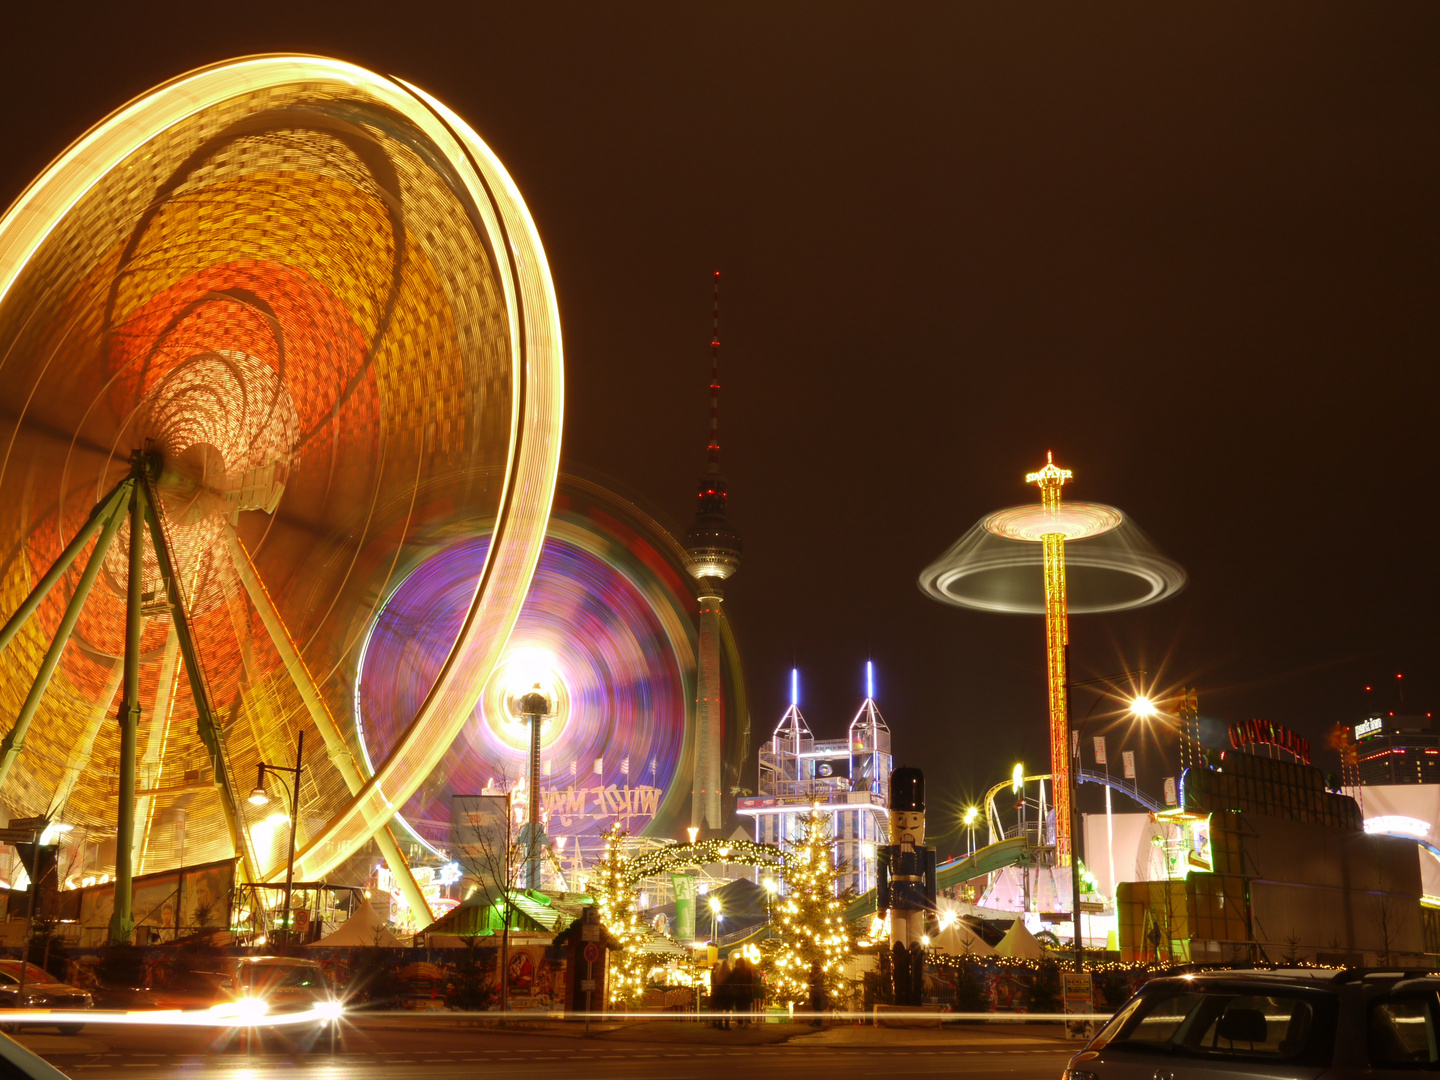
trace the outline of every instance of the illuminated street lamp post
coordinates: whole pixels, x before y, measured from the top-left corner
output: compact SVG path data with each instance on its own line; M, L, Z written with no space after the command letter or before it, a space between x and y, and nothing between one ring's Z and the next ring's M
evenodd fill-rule
M1017 763L1012 770L1012 794L1016 797L1017 825L1017 835L1023 837L1025 833L1024 808L1024 770L1022 764Z
M529 724L529 780L527 821L521 832L521 839L526 851L525 880L527 889L536 889L540 887L543 829L540 812L540 764L542 723L550 711L550 703L537 681L532 690L513 703L512 708L516 717Z
M712 939L718 941L718 926L722 913L722 905L720 899L715 896L710 896L708 905L712 916Z
M298 733L295 763L293 767L277 766L261 762L258 767L257 783L249 798L251 805L265 805L270 801L264 785L267 773L276 775L285 774L293 777L293 782L287 784L291 797L290 828L283 905L282 923L284 927L284 940L289 944L294 865L298 814L298 801L302 768L304 734L303 730Z
M1103 698L1097 696L1072 738L1074 760L1069 771L1069 793L1070 829L1072 841L1079 838L1078 789L1080 766L1079 756L1084 730ZM1072 892L1072 922L1075 971L1082 971L1084 950L1081 917L1081 898L1078 850L1072 850L1073 856L1070 861ZM1076 688L1114 683L1120 680L1142 677L1146 674L1142 669L1105 677L1068 683L1065 688L1066 709L1068 713L1069 691ZM1127 708L1130 713L1140 717L1153 715L1153 706L1148 698L1142 696L1134 699Z
M969 848L968 855L973 856L975 849L975 823L978 813L978 807L970 806L965 811L962 820L962 824L967 828L969 836Z

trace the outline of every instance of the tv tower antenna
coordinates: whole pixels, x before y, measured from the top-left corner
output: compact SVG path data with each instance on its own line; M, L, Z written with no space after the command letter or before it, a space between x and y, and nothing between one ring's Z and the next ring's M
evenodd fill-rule
M718 408L720 389L718 370L720 348L719 325L720 272L716 270L713 276L713 316L711 341L712 367L710 387L711 398L710 436L707 451L707 473L718 475L720 446L718 435ZM723 499L724 493L722 488L721 494Z
M710 426L706 471L699 484L696 518L685 536L685 547L690 559L689 571L698 583L699 619L697 641L696 759L692 797L692 827L712 833L723 828L722 782L725 706L721 699L720 654L724 620L722 582L737 570L741 556L741 544L726 515L727 489L719 467L718 407L720 388L718 372L719 352L719 294L720 272L715 271L711 343Z

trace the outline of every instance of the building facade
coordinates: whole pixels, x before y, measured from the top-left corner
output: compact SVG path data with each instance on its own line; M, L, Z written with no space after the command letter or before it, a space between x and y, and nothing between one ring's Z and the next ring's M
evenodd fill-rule
M1354 727L1359 778L1361 785L1440 784L1440 738L1429 715L1398 716L1393 713L1376 713Z

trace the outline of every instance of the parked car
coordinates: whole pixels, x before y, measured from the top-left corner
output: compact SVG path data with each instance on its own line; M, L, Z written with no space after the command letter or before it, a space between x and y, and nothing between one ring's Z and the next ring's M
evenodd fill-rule
M0 1076L17 1080L70 1080L67 1076L33 1052L6 1035L0 1033Z
M1132 997L1069 1063L1063 1080L1198 1080L1242 1077L1341 1080L1352 1077L1379 1080L1414 1076L1416 1071L1440 1070L1440 977L1427 972L1293 969L1286 970L1208 972L1153 980Z
M37 965L24 964L24 1000L20 1001L22 961L18 960L0 960L0 1009L32 1008L37 1009L75 1011L92 1009L93 1001L90 993L56 979ZM83 1023L49 1024L41 1023L32 1025L27 1022L23 1026L55 1026L62 1034L71 1035L83 1030Z

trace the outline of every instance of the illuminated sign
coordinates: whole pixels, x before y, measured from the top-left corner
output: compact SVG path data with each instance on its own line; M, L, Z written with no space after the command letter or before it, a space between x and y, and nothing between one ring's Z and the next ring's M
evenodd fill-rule
M1364 829L1367 834L1397 834L1419 838L1427 837L1430 827L1429 823L1412 817L1397 815L1383 815L1364 820Z
M1306 764L1310 764L1310 741L1277 722L1253 719L1229 725L1229 736L1232 748L1238 749L1248 745L1261 745L1272 746L1292 754L1297 760Z
M1379 717L1372 717L1354 727L1354 733L1357 740L1364 738L1367 736L1380 733L1383 729L1383 720Z

